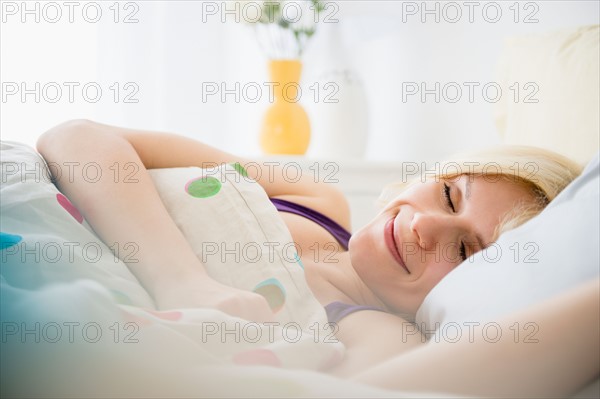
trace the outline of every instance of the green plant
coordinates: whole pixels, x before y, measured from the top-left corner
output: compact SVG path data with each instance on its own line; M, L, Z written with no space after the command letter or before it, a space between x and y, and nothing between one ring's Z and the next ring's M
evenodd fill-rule
M253 1L261 8L260 18L250 21L254 28L260 45L270 58L299 58L303 53L310 38L315 34L320 14L325 10L326 6L322 0L285 0L283 1Z

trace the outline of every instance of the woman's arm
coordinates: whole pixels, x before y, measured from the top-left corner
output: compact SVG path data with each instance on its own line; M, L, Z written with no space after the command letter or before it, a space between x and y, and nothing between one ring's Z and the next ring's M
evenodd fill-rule
M101 125L84 121L74 121L53 128L40 138L37 146L46 161L53 164L52 170L57 187L73 202L103 241L113 248L119 247L119 254L129 254L127 243L134 243L139 249L134 259L124 259L128 267L153 297L160 309L191 307L213 307L237 316L253 320L270 320L272 314L265 299L261 296L222 285L208 277L203 266L166 210L136 149L122 134ZM102 174L100 179L83 175L84 166L93 162L98 165ZM159 157L142 145L143 156L148 162L148 156ZM178 154L164 142L164 150L176 159ZM136 172L133 176L128 174L135 166ZM69 168L78 172L69 174ZM116 175L115 168L122 172Z
M314 175L307 173L297 177L295 168L287 168L285 164L276 162L250 160L210 146L194 139L168 133L145 131L116 127L88 121L77 121L76 124L85 125L85 130L107 135L114 135L124 138L135 150L146 169L198 166L203 167L213 166L219 164L237 162L246 167L249 177L257 181L263 188L269 197L277 197L293 201L311 208L328 216L350 230L350 212L348 204L343 194L332 185L315 179Z
M502 335L498 341L492 343L494 337L485 337L479 329L470 337L465 327L461 341L454 343L448 342L430 343L369 370L356 377L359 381L387 388L408 391L439 392L462 395L509 397L566 397L600 374L599 344L600 324L600 280L595 279L571 291L498 321ZM536 334L526 339L525 323L538 328ZM515 323L519 323L520 336L515 335Z

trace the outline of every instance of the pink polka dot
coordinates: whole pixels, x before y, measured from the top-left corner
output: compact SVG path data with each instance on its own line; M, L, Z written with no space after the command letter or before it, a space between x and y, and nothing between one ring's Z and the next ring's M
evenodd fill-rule
M272 351L265 349L256 349L238 353L233 356L233 362L239 365L262 365L276 367L281 367L282 365L280 360Z
M58 203L72 216L80 223L84 222L83 221L83 217L80 213L75 207L67 198L67 197L60 193L56 195Z
M121 314L124 321L125 322L130 322L134 323L139 327L144 327L152 324L154 322L153 321L128 312L123 310L121 310Z
M158 311L148 310L146 311L152 314L158 318L169 321L178 321L182 318L182 313L178 311Z

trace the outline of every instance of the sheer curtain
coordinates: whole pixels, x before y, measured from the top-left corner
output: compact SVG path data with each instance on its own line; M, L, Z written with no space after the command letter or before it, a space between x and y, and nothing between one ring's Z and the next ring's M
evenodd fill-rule
M230 91L248 84L263 86L268 80L267 63L250 26L231 17L206 13L207 4L231 8L234 2L182 1L125 1L79 2L72 22L67 20L63 2L8 2L4 1L0 36L2 95L0 123L2 139L34 143L37 136L53 125L70 118L89 118L120 126L177 132L246 156L259 155L258 138L262 116L268 105L266 86L257 102L237 98ZM587 1L539 1L535 24L514 23L510 7L514 2L501 2L505 16L497 23L484 22L477 13L475 24L467 21L435 23L431 14L424 24L418 14L403 22L403 8L409 3L422 7L423 2L363 1L339 2L339 11L335 15L351 65L362 79L368 102L369 130L366 159L389 161L439 158L467 147L490 145L499 142L492 120L492 104L479 98L473 104L464 99L458 103L426 101L402 101L401 89L404 82L426 83L430 89L436 83L477 81L481 85L494 80L494 70L505 37L517 34L548 31L564 27L598 23L599 3ZM327 46L327 27L321 25L303 57L303 86L310 86L324 69L332 52ZM6 3L32 8L52 3L63 7L63 18L55 23L28 14L24 23L20 13L6 12ZM81 8L90 3L99 5L103 17L93 23L82 18ZM103 96L96 102L88 101L81 91L86 84L101 88ZM31 90L37 83L48 88L38 103L34 94L23 95L14 88ZM52 103L54 83L63 88L62 99ZM68 85L74 86L75 101L68 101ZM301 101L310 112L309 99L306 95ZM211 95L205 90L209 87L219 91ZM231 90L223 97L223 89Z
M262 113L267 105L266 96L255 104L241 101L231 93L224 98L218 93L202 96L207 86L228 89L251 82L261 83L267 80L266 61L249 27L230 18L224 23L219 15L203 17L203 1L82 2L75 8L70 22L63 3L43 2L16 3L1 25L2 116L0 120L3 140L17 140L33 145L38 136L53 125L72 118L87 118L121 126L176 132L242 153L257 154L259 150L256 137ZM102 16L84 18L81 7L93 2L92 12L98 6ZM57 4L63 17L56 21L55 9L43 7L49 3ZM63 92L58 99L55 92L57 87ZM101 93L95 96L98 87Z
M0 107L0 130L2 139L19 141L33 145L39 135L52 126L70 118L85 117L94 117L97 103L92 103L96 96L94 89L97 78L97 51L96 47L97 27L81 18L81 13L73 15L73 23L64 15L55 23L49 22L55 18L48 9L45 19L40 16L46 2L4 2L0 4L2 8L2 22L0 26L0 79L2 83L2 93ZM98 102L108 101L107 87ZM83 87L91 82L89 93L83 94ZM25 13L26 8L32 13Z
M99 78L104 81L132 82L129 91L139 86L138 103L108 104L99 109L99 117L103 120L119 125L171 131L197 138L214 145L223 146L234 152L249 153L259 153L256 137L261 115L266 105L265 101L254 104L235 98L234 93L221 97L221 89L232 90L238 81L241 86L248 82L266 80L265 60L260 51L249 26L238 24L230 18L224 22L219 15L206 15L204 2L195 1L167 2L140 2L139 23L118 25L106 24L99 26L98 43L98 62ZM212 94L216 86L219 92Z

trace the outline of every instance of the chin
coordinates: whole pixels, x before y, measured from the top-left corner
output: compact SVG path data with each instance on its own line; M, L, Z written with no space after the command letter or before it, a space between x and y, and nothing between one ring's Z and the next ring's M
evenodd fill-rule
M348 246L348 250L352 266L362 280L366 283L365 278L365 273L368 268L369 254L369 250L373 251L373 246L368 243L366 232L364 227L353 234L350 239Z

